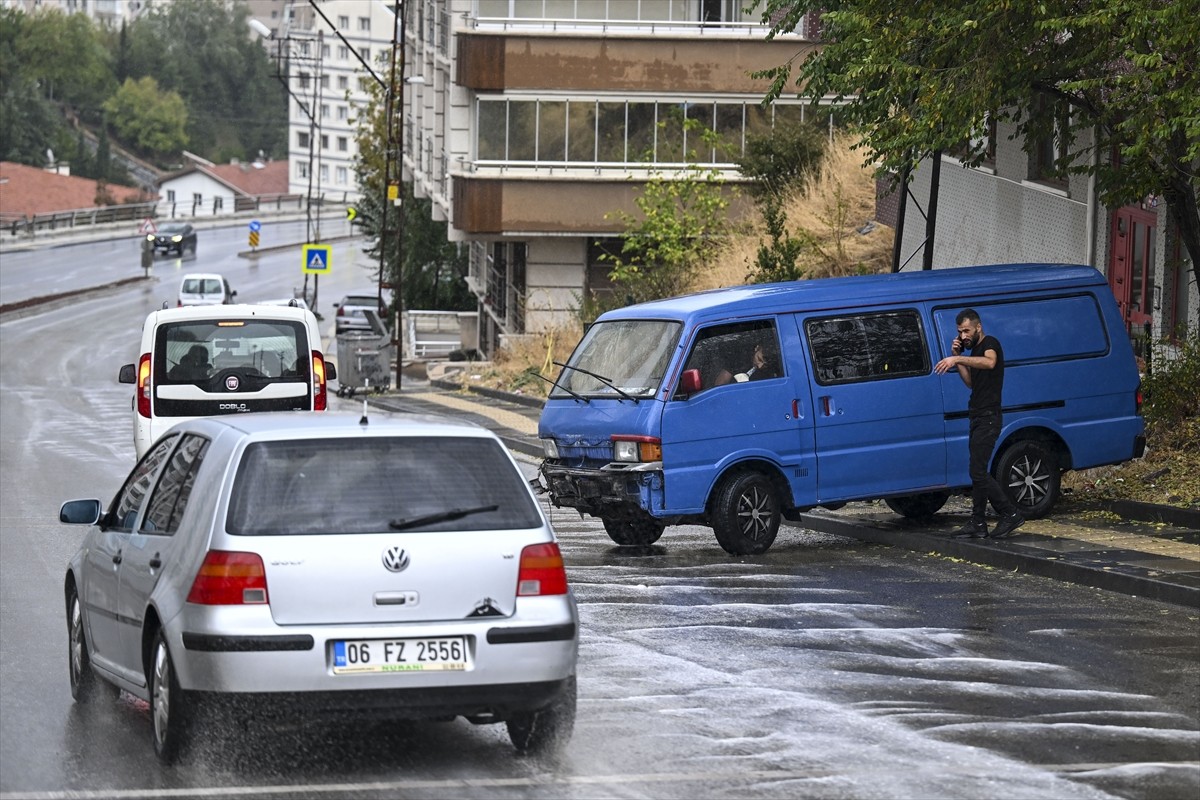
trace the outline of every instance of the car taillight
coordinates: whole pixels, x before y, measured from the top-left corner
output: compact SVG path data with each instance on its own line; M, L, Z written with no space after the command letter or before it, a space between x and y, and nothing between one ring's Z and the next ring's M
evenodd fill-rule
M136 389L137 395L137 412L142 417L147 418L151 417L151 387L150 383L151 371L151 358L149 354L143 354L139 360Z
M326 410L327 406L327 396L326 375L324 362L322 354L318 351L314 350L312 354L313 365L312 363L314 390L313 407L315 411Z
M555 542L528 546L522 550L519 569L517 592L517 596L537 596L567 594L567 580L563 560L558 546Z
M343 317L346 315L345 308L341 306L339 306L335 316Z
M265 604L269 602L263 561L257 553L211 550L207 554L193 582L187 598L188 603L207 605Z

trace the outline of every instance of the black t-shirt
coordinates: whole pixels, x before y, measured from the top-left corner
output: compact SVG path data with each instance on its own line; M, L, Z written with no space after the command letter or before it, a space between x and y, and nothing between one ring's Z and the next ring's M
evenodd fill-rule
M998 340L992 336L986 334L972 350L970 355L981 357L990 349L996 352L996 363L993 369L969 368L972 388L968 408L970 414L981 413L1000 412L1004 372L1004 357L1002 348Z

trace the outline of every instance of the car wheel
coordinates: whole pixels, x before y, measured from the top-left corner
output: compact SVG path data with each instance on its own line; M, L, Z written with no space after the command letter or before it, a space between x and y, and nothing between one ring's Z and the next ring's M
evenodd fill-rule
M92 669L88 652L81 604L76 590L73 586L69 591L67 602L67 618L69 638L69 666L71 695L76 702L85 703L95 698L98 689L97 685L99 681Z
M943 507L950 495L946 492L927 492L911 495L898 497L886 498L885 502L892 511L907 518L919 519L932 516Z
M1037 519L1045 516L1057 501L1060 491L1061 472L1054 452L1043 443L1033 440L1022 440L1010 445L996 462L994 474L1003 489L1017 507L1020 514L1027 519Z
M631 520L603 519L604 528L610 537L616 544L624 546L646 546L654 543L661 537L666 525L652 517L647 516L642 518Z
M731 555L757 555L766 552L776 538L781 518L781 505L775 489L768 477L758 472L739 472L726 477L717 490L711 518L711 524L719 544Z
M533 755L546 755L558 752L567 744L573 732L576 713L577 693L575 676L570 676L563 691L550 705L542 709L515 714L507 720L506 725L511 742L519 753Z
M185 749L190 732L190 723L186 698L178 683L170 653L161 628L154 637L150 666L149 686L154 750L159 759L166 764L173 764Z

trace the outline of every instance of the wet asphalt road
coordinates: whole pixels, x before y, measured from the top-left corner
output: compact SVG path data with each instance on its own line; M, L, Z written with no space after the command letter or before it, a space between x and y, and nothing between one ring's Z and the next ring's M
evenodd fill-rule
M552 512L581 609L580 704L575 736L560 761L515 758L502 727L450 723L292 728L248 719L248 729L176 768L161 768L152 756L147 708L126 696L86 707L74 706L68 689L61 575L83 532L57 523L57 506L68 497L110 497L133 461L128 387L115 383L117 367L133 357L142 317L174 292L177 280L164 279L30 316L0 320L0 800L22 797L206 797L736 798L1189 798L1200 796L1200 619L1181 607L788 528L765 557L730 559L703 528L671 528L656 547L639 552L614 547L597 523L560 510ZM294 254L250 267L202 241L203 267L225 272L243 300L286 295L299 276ZM330 277L325 304L365 281L352 273L343 284ZM55 257L85 257L58 247L36 263L52 270Z

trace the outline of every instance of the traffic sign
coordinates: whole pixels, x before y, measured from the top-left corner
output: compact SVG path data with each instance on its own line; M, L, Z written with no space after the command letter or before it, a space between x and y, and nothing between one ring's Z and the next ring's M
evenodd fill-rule
M302 248L303 257L302 268L302 273L319 275L331 273L332 249L331 245L311 244L305 244Z
M387 196L388 200L395 201L399 199L399 184L395 183L390 183L387 188Z
M146 218L139 228L139 234L153 234L157 233L157 227L152 218Z
M260 221L256 220L252 220L249 224L249 230L258 233L261 229L261 225Z
M252 229L249 233L249 246L253 248L257 248L259 244L260 234L257 230Z
M349 222L353 223L358 215L358 210L352 206L347 208L347 218Z

